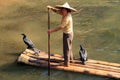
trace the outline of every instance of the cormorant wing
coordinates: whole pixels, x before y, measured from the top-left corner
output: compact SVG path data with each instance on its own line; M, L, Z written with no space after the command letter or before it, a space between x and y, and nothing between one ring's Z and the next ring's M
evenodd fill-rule
M31 40L26 37L26 38L23 39L26 45L28 45L28 47L32 48L36 47L35 46Z

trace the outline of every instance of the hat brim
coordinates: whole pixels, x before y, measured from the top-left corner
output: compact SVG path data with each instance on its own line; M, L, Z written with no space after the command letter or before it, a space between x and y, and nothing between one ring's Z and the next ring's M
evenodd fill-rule
M65 8L71 10L71 12L77 12L77 10L71 7L65 7L61 5L56 5L55 8L61 9Z

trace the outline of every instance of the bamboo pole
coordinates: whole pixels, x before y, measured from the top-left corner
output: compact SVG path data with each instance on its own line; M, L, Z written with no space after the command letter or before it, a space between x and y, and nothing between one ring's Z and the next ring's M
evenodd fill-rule
M48 32L48 76L50 76L50 34ZM48 7L48 31L50 28L50 11Z

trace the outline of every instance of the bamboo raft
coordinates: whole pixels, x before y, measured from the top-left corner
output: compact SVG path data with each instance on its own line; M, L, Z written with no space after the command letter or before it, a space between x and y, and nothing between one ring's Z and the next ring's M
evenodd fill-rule
M116 63L112 63L108 62L95 60L89 59L88 60L86 64L86 65L81 64L81 61L79 59L75 59L73 63L70 63L70 66L68 67L63 66L63 64L64 60L62 56L57 54L51 54L50 59L50 65L52 69L62 70L66 71L77 72L82 73L95 75L107 77L111 78L120 79L120 64ZM48 54L45 52L41 52L37 55L33 55L34 53L34 51L27 49L22 53L21 53L20 57L19 55L17 62L18 60L18 63L24 63L30 65L42 67L48 67Z

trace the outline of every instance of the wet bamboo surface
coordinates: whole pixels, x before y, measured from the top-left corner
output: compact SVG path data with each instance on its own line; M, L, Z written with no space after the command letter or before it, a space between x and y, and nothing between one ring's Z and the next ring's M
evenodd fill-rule
M50 58L50 62L51 68L61 70L67 71L76 72L82 73L95 75L107 77L112 78L120 79L120 64L116 63L107 62L105 61L101 61L89 59L88 60L86 64L87 65L83 65L79 59L78 57L78 59L74 59L74 62L70 63L70 66L69 67L65 67L63 64L64 60L62 56L57 54L51 54ZM34 53L34 52L28 49L27 49L19 56L18 61L19 62L20 62L30 65L44 67L48 67L48 54L45 52L41 52L37 55L33 55Z

